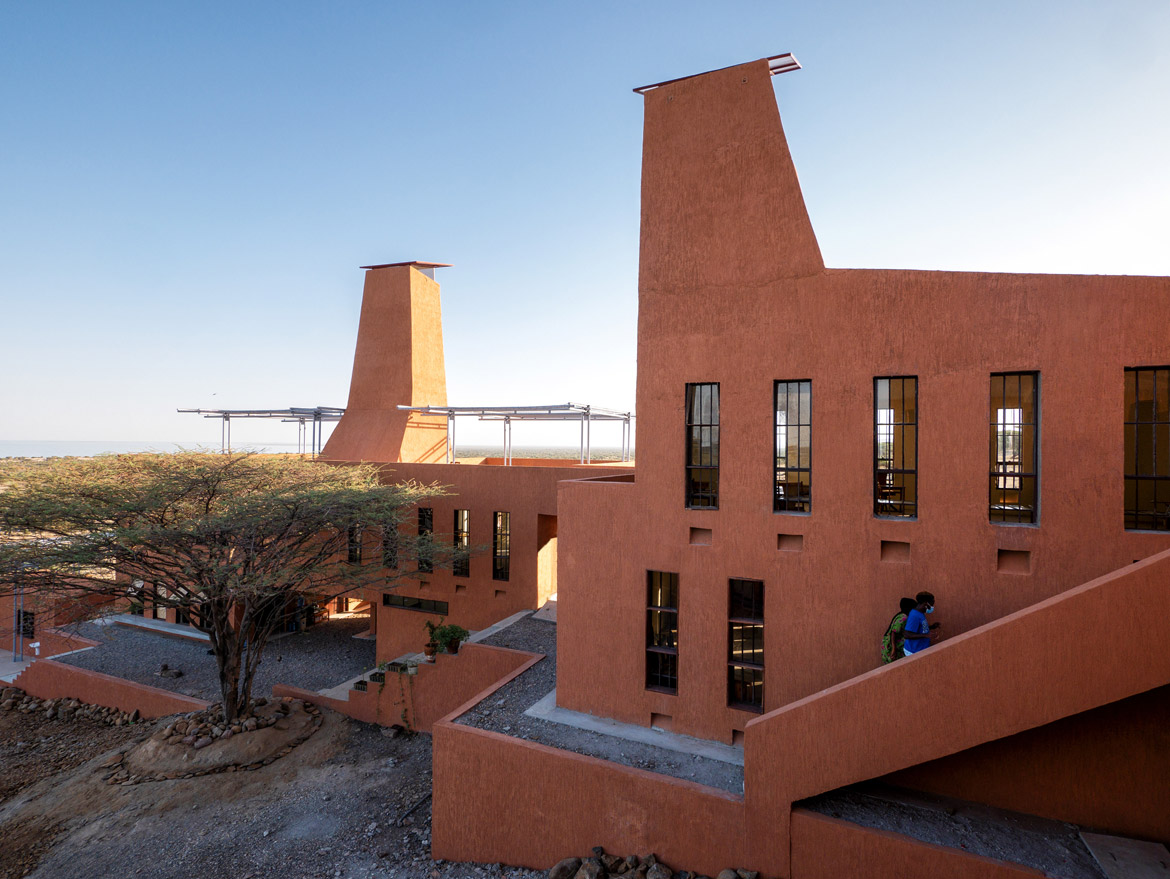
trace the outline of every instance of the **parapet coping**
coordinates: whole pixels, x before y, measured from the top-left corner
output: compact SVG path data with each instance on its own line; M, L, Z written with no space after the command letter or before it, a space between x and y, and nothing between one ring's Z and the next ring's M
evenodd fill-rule
M491 626L473 633L467 639L467 643L477 643L493 635L533 613L525 609L499 621ZM348 699L348 694L354 683L360 680L367 679L371 672L379 670L374 668L355 676L348 680L334 686L317 691L319 695L344 701ZM412 652L404 654L393 661L399 663L422 663L425 659L424 654Z
M744 763L743 748L708 740L704 740L659 729L639 726L556 707L556 690L554 689L524 712L525 715L539 720L556 723L651 746L714 760L742 767Z

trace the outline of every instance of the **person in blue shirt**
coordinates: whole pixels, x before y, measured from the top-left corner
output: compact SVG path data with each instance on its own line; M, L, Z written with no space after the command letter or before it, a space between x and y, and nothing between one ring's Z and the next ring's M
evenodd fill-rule
M933 594L924 591L917 594L915 599L917 603L915 608L909 612L903 630L903 651L906 656L912 655L929 647L932 639L937 637L938 623L928 624L926 615L933 612L935 599Z

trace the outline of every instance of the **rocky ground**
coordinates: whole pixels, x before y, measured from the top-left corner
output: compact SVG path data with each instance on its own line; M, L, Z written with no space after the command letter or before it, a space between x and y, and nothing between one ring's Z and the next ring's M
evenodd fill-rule
M526 716L524 712L556 687L556 625L527 617L481 642L486 644L545 654L546 658L502 688L478 706L460 717L457 722L646 770L676 777L739 794L743 794L743 767L596 733Z
M38 879L116 876L128 879L259 879L276 875L286 879L480 879L500 877L538 879L543 873L493 866L430 861L430 737L398 735L327 712L319 730L290 754L256 770L111 786L105 781L111 757L165 728L167 721L112 727L87 720L45 720L43 714L0 712L0 826L0 879L28 875Z
M121 626L87 623L80 627L79 634L100 642L100 647L60 657L58 661L210 701L220 699L216 664L207 644L165 636ZM281 637L269 643L257 672L253 695L270 696L273 684L283 683L315 691L337 685L375 667L375 643L371 641L352 637L369 629L368 615L361 615L319 623L305 632ZM182 671L182 677L161 676L159 672L165 663L169 669Z

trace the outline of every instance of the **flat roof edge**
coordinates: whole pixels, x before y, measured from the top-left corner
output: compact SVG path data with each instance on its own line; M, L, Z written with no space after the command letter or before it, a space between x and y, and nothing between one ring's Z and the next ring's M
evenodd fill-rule
M770 73L774 76L779 74L801 69L801 65L792 53L785 53L773 56L762 59L768 61ZM719 71L729 69L741 65L730 65L723 68L719 68L634 88L632 91L637 94L644 94L657 88L677 82Z

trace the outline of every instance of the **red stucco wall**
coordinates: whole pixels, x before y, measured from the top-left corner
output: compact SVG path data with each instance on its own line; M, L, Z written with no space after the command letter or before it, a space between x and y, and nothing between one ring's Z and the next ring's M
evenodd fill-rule
M149 719L194 711L207 707L208 702L96 672L42 659L33 663L16 678L12 685L42 699L75 698L87 703L105 706L128 712L137 709L143 718Z
M744 856L742 845L743 800L723 791L445 721L433 727L432 857L451 861L472 860L546 869L565 857L586 857L597 844L616 854L653 852L676 869L686 869L714 876L724 867L742 865Z
M877 270L822 269L787 149L765 63L757 62L659 87L645 95L638 365L636 485L567 485L561 490L558 704L645 725L653 712L673 716L675 730L728 742L754 715L726 707L728 578L741 577L765 582L765 710L772 710L877 666L880 635L903 595L932 590L946 637L954 636L1169 547L1170 535L1123 530L1123 368L1170 363L1170 279ZM988 523L989 374L1035 369L1041 373L1040 522L1035 528ZM894 375L918 376L920 512L913 522L873 516L873 378ZM772 513L775 380L812 380L812 511L810 515ZM684 392L686 382L721 383L720 509L684 508ZM679 573L679 683L677 696L647 691L644 684L646 570ZM997 571L999 549L1029 551L1029 573ZM880 560L882 540L910 543L908 563ZM779 534L801 535L802 551L779 551ZM690 528L710 529L711 545L690 545ZM596 638L598 608L606 608L605 638Z
M434 724L479 693L520 673L542 659L541 655L489 646L465 644L457 655L438 654L435 664L421 664L416 675L387 672L384 686L370 681L367 691L350 690L347 699L336 699L288 685L278 685L273 688L274 696L291 696L324 706L361 721L389 726L401 725L419 732L430 733Z
M767 714L748 726L745 743L745 792L752 853L762 860L773 861L787 852L787 823L791 804L804 798L938 759L1166 686L1170 681L1170 618L1170 555L1168 551L928 649L922 653L865 674ZM1153 824L1165 827L1164 817L1149 817L1165 804L1166 775L1138 782L1125 802L1115 796L1116 787L1095 793L1061 780L1050 793L1038 792L1032 801L1043 803L1062 788L1089 797L1084 814L1117 806L1112 815L1129 831ZM1066 750L1046 764L1031 767L1021 780L1032 788L1049 783L1049 777L1079 772L1075 751ZM1104 619L1119 631L1141 633L1141 637L1110 639L1108 650L1085 650L1099 638ZM1090 773L1109 774L1109 764L1090 760ZM921 722L907 722L907 710L921 717ZM1145 767L1155 772L1164 761Z
M1119 835L1170 842L1170 686L1160 688L951 756L889 775L884 780L893 784L1068 822Z
M917 841L907 837L860 826L800 809L792 813L792 879L843 879L847 877L864 877L868 879L987 879L1014 879L1044 876L1039 871Z
M388 584L387 592L447 602L449 609L446 621L477 631L519 611L537 609L542 601L538 552L541 540L541 516L557 517L557 482L594 473L618 474L631 472L628 468L607 465L581 466L542 466L508 467L488 465L392 464L384 479L442 485L447 494L426 502L433 509L434 539L437 544L451 544L455 509L470 510L470 543L473 548L468 577L455 576L451 568L438 565L431 574L413 574ZM367 595L377 614L377 661L392 661L405 653L420 651L428 638L423 623L438 620L435 615L383 606L381 590L367 590ZM494 512L510 512L511 551L508 581L493 580L492 549ZM380 537L375 528L367 532L363 558L373 565L381 561ZM410 531L415 518L409 516L402 532ZM546 569L546 581L556 569Z

